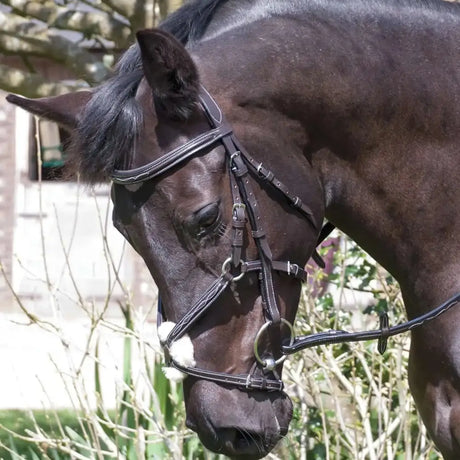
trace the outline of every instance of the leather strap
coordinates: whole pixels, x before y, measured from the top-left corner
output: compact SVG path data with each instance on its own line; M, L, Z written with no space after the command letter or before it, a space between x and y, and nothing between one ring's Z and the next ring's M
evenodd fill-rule
M198 300L197 300L193 306L175 325L169 334L164 345L165 346L170 347L173 342L183 336L195 323L212 305L227 287L232 278L232 276L226 273L217 278Z
M246 225L246 205L242 203L237 184L233 174L229 166L229 179L231 192L233 200L232 217L232 228L233 232L232 243L232 253L231 257L233 266L236 267L239 265L242 258L242 251L244 240L244 232Z
M310 207L307 206L298 196L291 192L289 188L277 178L273 172L265 167L262 163L256 161L243 147L236 137L232 136L238 149L245 160L245 161L258 176L260 178L277 190L287 199L288 203L306 218L317 231L319 226Z
M128 170L115 170L112 174L112 181L117 184L129 185L136 184L147 181L164 174L171 169L191 158L203 150L211 146L224 137L232 133L231 127L227 125L222 124L211 130L200 135L195 138L146 165L136 168Z
M272 254L262 224L262 218L260 214L259 207L248 176L248 170L239 151L237 151L235 145L230 143L230 139L222 139L230 156L231 160L230 166L238 186L242 201L245 203L250 224L252 231L252 236L256 244L258 250L261 263L261 291L263 303L270 320L274 326L278 326L281 320L272 278Z
M276 271L285 273L298 279L305 283L307 277L307 272L303 268L296 264L288 261L271 261L272 269ZM242 271L248 271L246 272L256 271L260 271L263 263L259 260L254 260L252 261L247 261L243 262L242 267Z
M283 381L279 380L270 379L263 377L255 376L251 374L232 374L202 369L196 367L192 368L188 367L183 367L174 361L170 361L169 365L191 376L223 384L227 384L239 387L243 389L251 390L282 391L284 387Z
M406 332L421 326L438 317L460 302L460 293L458 293L436 308L418 317L406 322L392 327L388 327L387 318L380 321L380 329L370 331L348 332L341 330L331 330L306 336L296 337L292 345L282 345L282 352L285 354L291 354L306 348L310 348L315 346L349 342L365 341L379 339L379 350L382 354L386 348L386 342L389 337Z

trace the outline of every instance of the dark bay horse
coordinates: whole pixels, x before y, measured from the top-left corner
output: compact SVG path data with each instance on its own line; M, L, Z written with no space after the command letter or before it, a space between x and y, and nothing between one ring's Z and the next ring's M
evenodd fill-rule
M184 383L187 423L210 449L238 458L258 458L268 453L287 431L293 408L280 386L280 344L288 328L281 325L294 321L299 298L301 269L313 252L324 216L347 233L396 277L401 286L409 319L424 313L460 291L460 167L460 7L435 1L331 0L282 1L204 0L188 3L156 29L138 32L138 43L123 56L112 79L94 90L37 100L9 96L10 101L38 115L54 120L73 131L74 159L83 178L91 183L113 179L114 224L144 259L162 295L162 315L181 326L186 315L194 325L186 328L193 342L195 368L208 371L189 376ZM410 387L424 422L445 459L460 459L460 311L457 307L413 332L410 354ZM251 392L237 379L231 383L232 376L245 376ZM256 337L258 342L259 361L253 356ZM287 188L293 207L284 200ZM176 327L173 338L185 333Z

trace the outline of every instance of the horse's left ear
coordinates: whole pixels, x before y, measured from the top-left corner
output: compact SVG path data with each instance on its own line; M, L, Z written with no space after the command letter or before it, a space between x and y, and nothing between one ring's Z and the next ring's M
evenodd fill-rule
M77 91L77 92L51 97L32 99L22 97L12 94L6 96L7 101L16 105L35 115L42 117L55 122L64 128L70 131L76 127L79 113L80 114L83 110L93 94L89 91Z
M141 54L144 74L155 96L170 117L186 119L191 113L198 99L199 87L199 79L196 67L191 57L182 44L169 34L158 29L147 29L136 33Z

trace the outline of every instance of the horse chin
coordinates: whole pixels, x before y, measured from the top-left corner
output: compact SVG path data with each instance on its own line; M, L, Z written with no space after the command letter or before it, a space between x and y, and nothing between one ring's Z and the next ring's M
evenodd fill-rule
M187 426L197 433L202 443L210 450L238 460L258 459L267 455L286 434L292 415L292 404L288 396L283 392L244 391L236 388L224 387L216 383L188 378L184 386L187 417Z

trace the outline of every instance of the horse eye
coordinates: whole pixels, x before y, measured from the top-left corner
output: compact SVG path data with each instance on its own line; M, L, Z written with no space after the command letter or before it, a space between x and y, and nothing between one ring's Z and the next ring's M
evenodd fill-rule
M208 228L215 224L220 215L219 203L212 203L212 204L205 206L195 213L195 220L198 225L202 228Z
M177 222L182 229L191 237L196 240L208 241L206 237L211 236L219 237L223 235L226 229L226 226L221 219L220 200L202 207L184 220Z
M189 231L196 239L201 239L210 234L214 232L219 227L220 219L220 208L219 201L205 206L199 210L195 212L189 224Z

